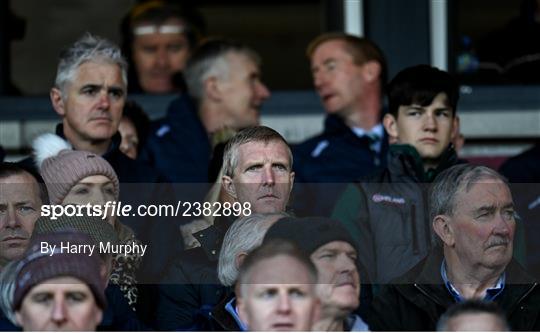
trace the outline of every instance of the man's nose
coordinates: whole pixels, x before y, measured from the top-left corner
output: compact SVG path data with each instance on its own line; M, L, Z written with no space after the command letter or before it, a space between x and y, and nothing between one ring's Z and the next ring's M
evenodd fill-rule
M313 80L314 86L316 89L317 90L321 89L325 84L326 83L326 79L323 73L317 72L319 73L313 74Z
M437 131L437 121L435 115L427 113L425 116L424 125L424 130L429 131L433 131L433 132Z
M51 317L52 321L53 321L57 324L61 324L67 320L66 310L66 306L64 300L59 297L55 298L52 310Z
M267 167L265 167L263 173L263 184L265 185L269 185L271 186L275 184L275 177L274 172L271 166Z
M265 84L261 82L258 82L256 86L256 90L257 98L261 100L261 101L265 100L269 98L271 94L269 90Z
M8 228L15 228L20 227L21 223L20 225L19 216L17 215L16 208L14 207L9 207L7 210L6 214L4 217L5 221L1 224L3 224Z
M504 212L500 213L502 214L497 214L496 217L494 232L495 233L499 235L503 235L508 236L511 232L513 224L515 224L515 218L514 216L508 217L506 217Z
M104 90L100 92L99 107L103 110L108 110L110 106L110 97L107 91L104 88Z
M277 309L279 313L284 314L289 313L291 310L291 301L289 295L286 293L280 293L280 295L278 301L278 307Z
M155 62L158 68L168 68L169 64L169 59L168 54L166 49L162 48L159 48L156 54Z
M343 254L338 256L337 263L338 271L341 272L352 272L357 269L355 261L347 255Z

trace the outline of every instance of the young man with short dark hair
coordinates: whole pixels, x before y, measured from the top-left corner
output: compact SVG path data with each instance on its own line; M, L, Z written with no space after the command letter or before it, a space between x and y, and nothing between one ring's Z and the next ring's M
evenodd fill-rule
M448 73L426 65L420 65L405 69L396 75L389 85L389 112L382 120L392 143L387 158L388 165L380 172L349 187L335 206L333 217L341 221L354 238L359 249L358 253L360 261L367 269L372 283L386 283L405 272L427 255L432 245L430 228L427 212L425 188L440 172L457 163L457 157L451 143L459 128L459 120L456 114L459 92L457 82Z

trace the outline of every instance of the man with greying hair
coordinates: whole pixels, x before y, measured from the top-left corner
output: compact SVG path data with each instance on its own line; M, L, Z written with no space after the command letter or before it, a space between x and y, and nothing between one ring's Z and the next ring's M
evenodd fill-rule
M233 222L228 219L216 219L217 228L210 227L202 232L204 236L201 240L201 246L187 250L180 255L160 286L157 313L157 328L161 330L200 330L211 331L215 329L221 330L225 328L236 330L241 327L231 311L234 303L234 295L230 295L230 287L234 285L238 268L246 252L250 251L260 243L265 231L277 220L287 215L281 212L266 214L258 214L254 211L250 216L242 217ZM219 243L218 251L213 249ZM239 236L231 240L234 235Z
M63 126L62 131L67 140L77 149L89 151L101 155L105 154L109 148L113 136L117 131L126 97L127 81L127 64L119 48L108 40L87 34L61 53L54 85L50 92L51 101L56 112L62 119Z
M221 140L230 138L230 134L247 127L257 125L259 121L259 110L264 100L270 96L270 92L261 80L259 56L246 45L230 40L212 39L201 45L194 51L187 64L184 72L189 94L180 96L170 104L166 117L156 123L141 157L146 160L174 182L208 183L208 171L213 148Z
M291 151L285 139L277 132L269 127L257 126L240 131L228 142L225 148L223 163L224 173L222 180L224 190L237 202L243 203L250 202L252 211L258 213L264 213L285 211L294 182L294 174L292 170L293 160Z
M247 330L252 331L310 331L317 317L320 303L316 293L317 279L317 270L307 256L291 242L283 239L275 239L264 244L247 256L241 268L238 280L238 311L242 322L246 323Z
M120 200L122 204L134 207L151 204L176 204L172 190L162 183L166 180L151 167L143 162L133 160L120 151L121 137L118 128L125 102L127 85L126 63L118 46L103 38L87 33L63 50L60 55L55 84L50 93L51 102L56 113L61 117L62 121L56 128L56 134L67 141L76 150L88 151L103 157L113 168L120 182ZM123 223L133 229L137 238L144 244L148 244L148 250L139 269L139 281L143 286L140 291L141 299L145 299L145 290L163 274L169 261L184 248L177 238L178 222L173 217L165 216L149 217L131 214L123 218ZM139 302L139 306L154 310L150 300ZM34 158L27 158L22 164L35 168ZM138 314L144 314L146 310L139 309Z
M77 150L85 150L104 157L112 166L117 174L121 183L129 182L138 183L158 183L161 179L153 169L146 165L134 161L120 151L121 136L118 132L118 128L126 98L127 80L127 64L118 46L106 39L87 33L61 52L54 85L50 92L51 103L55 111L62 119L62 123L57 125L56 134L66 140ZM35 168L34 163L30 157L20 162L24 165Z
M374 300L367 320L372 329L389 331L394 330L434 330L438 319L443 312L454 304L473 299L493 302L499 305L507 316L509 323L514 330L540 330L540 291L535 280L512 258L514 234L517 214L514 210L512 195L504 177L487 167L462 164L447 169L436 177L430 193L430 213L433 229L441 244L432 250L429 256L405 274L384 287L381 292Z
M236 295L238 292L236 283L241 265L248 254L256 248L261 245L266 231L278 220L289 215L285 213L271 213L269 214L254 214L237 219L231 226L225 235L220 253L218 265L218 278L223 286L235 289L215 307L211 314L212 318L217 324L220 330L234 331L245 330L245 324L239 319L236 303Z

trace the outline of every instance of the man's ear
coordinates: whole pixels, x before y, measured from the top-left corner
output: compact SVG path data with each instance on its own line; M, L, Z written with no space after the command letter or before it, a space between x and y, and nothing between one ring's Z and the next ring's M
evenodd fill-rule
M22 317L19 311L16 311L15 314L15 318L17 326L22 327L23 327L23 322Z
M290 180L290 183L289 194L291 193L293 188L295 176L295 172L290 172L289 176Z
M451 140L454 141L460 134L460 120L459 116L455 115L453 121L452 127Z
M443 243L447 246L453 246L455 241L454 236L453 229L450 223L450 217L443 215L437 215L434 219L432 224L434 231L439 237Z
M222 95L221 90L220 83L217 77L214 76L209 78L204 81L204 95L211 100L215 101L219 101L222 100Z
M249 253L243 252L241 252L237 254L235 258L235 266L237 269L241 269L240 268L248 254Z
M222 184L223 188L229 196L230 196L235 200L237 200L237 196L235 186L233 182L231 177L225 175L223 176L222 177Z
M397 119L392 115L388 113L384 116L383 120L383 124L389 136L390 143L394 143L398 142L399 133L397 123Z
M381 66L379 62L375 61L372 60L367 62L362 65L362 74L365 81L371 83L376 81L379 80L381 73Z
M65 107L64 102L62 96L62 92L57 88L52 88L50 92L50 96L51 102L55 111L59 116L64 117L66 113L65 111Z

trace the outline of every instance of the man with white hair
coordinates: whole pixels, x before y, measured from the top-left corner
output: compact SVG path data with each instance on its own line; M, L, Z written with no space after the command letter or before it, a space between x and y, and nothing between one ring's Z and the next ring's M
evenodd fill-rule
M204 250L200 247L186 251L170 273L160 289L157 313L158 329L163 330L185 330L189 328L193 330L238 330L243 327L238 318L235 302L234 293L229 292L230 288L234 286L240 265L247 254L261 244L266 230L279 219L288 216L284 213L255 214L237 219L227 230L219 256L219 265L216 270L216 262L208 260Z
M372 329L387 331L399 330L422 331L435 330L439 317L454 304L474 299L493 302L500 306L513 330L521 331L540 330L540 292L537 281L528 274L513 257L513 245L516 222L516 214L510 189L504 177L487 167L462 164L451 167L439 174L435 180L430 195L430 214L433 228L440 246L434 248L428 256L411 270L384 287L374 300L367 321Z
M236 295L238 292L237 280L241 265L249 253L261 245L266 231L278 220L287 216L285 213L271 213L267 214L255 214L237 219L231 226L227 232L223 241L218 264L218 277L222 285L226 287L234 288L234 291L230 292L228 296L214 308L211 314L212 319L220 326L220 330L236 331L246 329L245 325L239 317L236 302Z
M258 124L260 105L270 96L270 92L261 80L259 56L247 46L236 42L225 40L210 40L196 49L187 63L184 73L189 95L182 95L170 104L166 117L157 123L140 157L153 165L172 182L179 183L204 183L208 181L208 170L212 152L211 141L218 138L226 131L234 131Z

